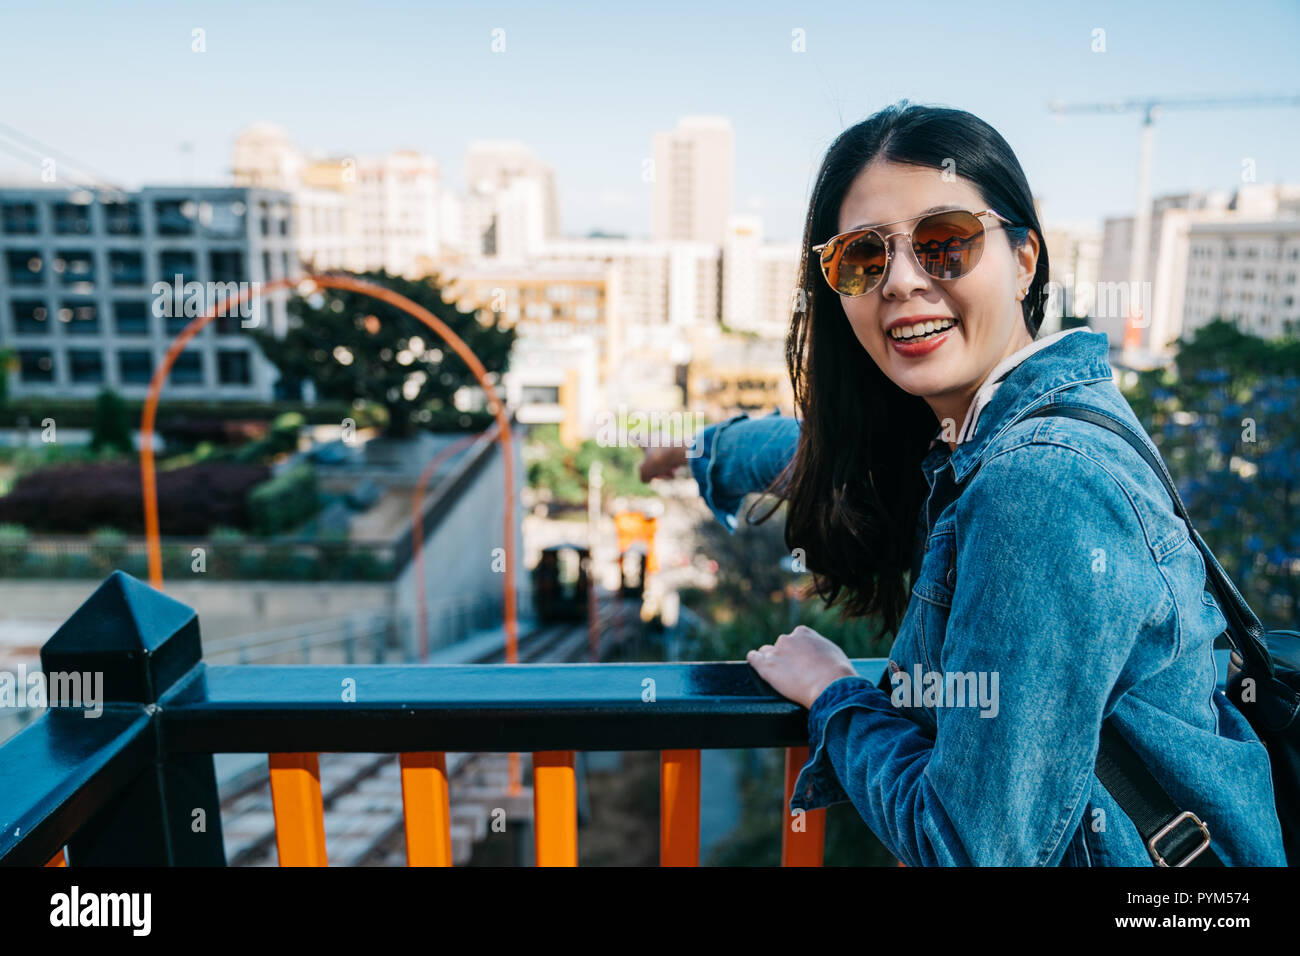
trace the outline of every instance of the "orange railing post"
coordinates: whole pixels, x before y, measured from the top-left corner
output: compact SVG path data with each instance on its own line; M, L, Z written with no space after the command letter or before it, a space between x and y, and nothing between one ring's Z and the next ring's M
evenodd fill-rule
M700 750L661 750L660 866L699 866Z
M577 806L576 801L575 756L574 751L541 751L533 754L534 779L534 819L536 866L577 866Z
M446 770L445 754L441 752L402 753L400 760L408 866L453 866L453 859L450 829L449 788Z
M786 748L782 812L785 819L782 834L782 866L822 866L824 847L825 808L793 813L788 808L799 771L808 760L809 750L807 746Z
M326 866L327 862L318 754L312 753L281 753L269 755L270 784L276 833L276 842L280 866Z

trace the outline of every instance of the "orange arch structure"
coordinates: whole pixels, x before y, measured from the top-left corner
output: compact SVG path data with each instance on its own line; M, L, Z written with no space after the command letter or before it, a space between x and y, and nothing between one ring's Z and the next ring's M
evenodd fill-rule
M510 426L505 408L488 379L486 369L462 339L436 315L399 293L377 284L346 275L310 274L291 279L287 278L253 286L234 297L228 297L188 324L173 340L151 380L141 419L141 475L150 585L161 590L163 582L155 465L153 447L157 407L162 388L176 360L191 340L220 314L227 315L237 306L281 289L298 288L306 294L325 288L356 292L389 304L418 319L451 348L471 370L486 395L497 424L497 437L502 449L506 486L505 509L505 593L504 597L507 663L517 662L517 614L514 585L516 558L513 545L514 506L513 463Z

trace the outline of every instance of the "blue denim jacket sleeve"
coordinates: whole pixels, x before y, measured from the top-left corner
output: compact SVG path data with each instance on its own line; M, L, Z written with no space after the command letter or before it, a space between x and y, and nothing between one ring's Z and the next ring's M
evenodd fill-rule
M780 414L778 410L760 419L741 414L701 430L687 445L688 463L704 500L718 521L733 534L737 525L736 514L746 494L764 491L792 458L798 443L799 420Z
M891 697L862 677L844 677L827 686L808 712L811 756L796 781L790 811L849 800L884 845L907 865L1058 865L1085 812L1103 722L1141 630L1150 619L1167 620L1174 608L1172 593L1149 545L1140 517L1118 480L1099 462L1065 446L1030 444L997 454L984 464L956 504L956 579L939 664L945 675L987 675L993 707L937 705L934 737L894 707ZM901 699L902 683L894 673L893 697ZM1145 650L1172 658L1176 647Z

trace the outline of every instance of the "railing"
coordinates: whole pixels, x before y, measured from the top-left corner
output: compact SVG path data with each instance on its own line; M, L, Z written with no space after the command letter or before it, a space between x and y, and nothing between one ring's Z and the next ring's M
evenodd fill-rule
M226 865L212 754L268 753L280 865L326 865L318 752L400 753L408 863L412 865L451 865L446 752L533 753L533 828L537 865L577 865L577 818L574 752L581 750L661 750L661 864L699 865L700 749L785 747L785 806L798 771L807 758L806 710L772 692L745 663L663 663L311 667L209 666L201 660L198 619L190 608L117 570L41 649L46 675L101 674L101 715L63 701L0 748L0 862L11 865ZM793 813L783 829L782 858L785 865L821 865L825 810ZM854 661L864 678L879 679L884 660Z

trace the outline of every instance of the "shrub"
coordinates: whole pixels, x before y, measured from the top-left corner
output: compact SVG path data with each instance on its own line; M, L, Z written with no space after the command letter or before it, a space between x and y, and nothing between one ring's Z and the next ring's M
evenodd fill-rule
M125 402L118 394L109 389L104 389L98 395L95 401L94 419L92 429L91 448L97 452L109 449L117 449L130 454L133 450L129 415Z
M270 535L282 533L299 525L315 514L319 506L319 492L315 470L310 464L303 462L254 488L247 499L253 529L259 534Z

